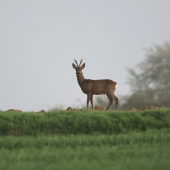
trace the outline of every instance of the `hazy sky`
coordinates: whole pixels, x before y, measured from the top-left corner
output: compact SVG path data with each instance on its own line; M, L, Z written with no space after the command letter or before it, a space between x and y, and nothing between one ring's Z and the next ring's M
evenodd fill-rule
M84 72L84 77L88 79L111 79L119 84L115 94L119 95L129 94L129 87L126 83L126 79L127 75L126 67L133 67L138 63L143 60L145 56L144 47L148 48L155 44L161 45L166 41L170 41L170 0L156 0L76 0L0 0L0 110L15 109L20 109L24 111L38 111L43 109L47 110L61 104L66 108L69 106L79 104L76 99L80 99L85 104L87 96L81 90L77 82L75 70L71 67L75 57L79 62L82 57L86 65Z

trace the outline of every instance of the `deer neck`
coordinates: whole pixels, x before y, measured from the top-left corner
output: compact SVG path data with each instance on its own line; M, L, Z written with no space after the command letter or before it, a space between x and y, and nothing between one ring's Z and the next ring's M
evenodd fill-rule
M77 79L78 83L80 86L84 83L85 79L83 75L83 74L82 74L78 76L77 74Z

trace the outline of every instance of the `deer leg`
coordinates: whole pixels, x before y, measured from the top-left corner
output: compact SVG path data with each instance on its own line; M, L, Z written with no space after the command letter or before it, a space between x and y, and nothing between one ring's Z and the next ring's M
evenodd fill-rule
M114 95L113 94L113 99L114 99L116 103L115 110L117 110L118 100L118 98Z
M90 96L91 95L87 94L87 110L88 108L90 98Z
M108 94L106 94L110 102L107 108L105 109L108 110L113 101L112 97L107 95Z
M93 110L93 95L91 95L91 104Z

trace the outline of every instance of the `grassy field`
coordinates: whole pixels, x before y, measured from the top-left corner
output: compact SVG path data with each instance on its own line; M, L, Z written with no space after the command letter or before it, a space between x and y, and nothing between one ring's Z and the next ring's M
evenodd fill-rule
M0 112L0 169L16 170L21 169L32 170L36 169L49 170L57 169L62 170L101 170L105 169L109 170L113 169L120 170L137 170L150 169L159 170L170 169L170 115L170 110L166 109L161 110L153 110L141 112L104 112L100 111L92 112L85 110L78 112L61 112L63 111L44 113L46 114L6 112Z
M17 132L22 135L30 135L35 136L41 134L49 135L50 134L109 134L113 134L126 133L132 131L145 131L148 129L153 129L170 128L170 109L163 109L161 110L150 110L142 112L134 111L115 111L109 112L111 111L97 111L93 112L86 110L79 112L69 111L65 112L63 111L49 112L44 114L32 113L3 112L0 112L0 135L7 135L10 133Z

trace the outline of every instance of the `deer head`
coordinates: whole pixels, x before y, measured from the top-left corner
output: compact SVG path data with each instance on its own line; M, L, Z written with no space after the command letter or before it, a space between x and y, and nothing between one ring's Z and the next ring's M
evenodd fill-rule
M78 66L77 60L74 59L74 60L76 64L75 66L74 62L72 65L73 67L76 71L76 75L78 76L82 75L82 69L86 68L85 67L85 62L81 67L81 65L83 61L83 59L81 59L80 63Z

